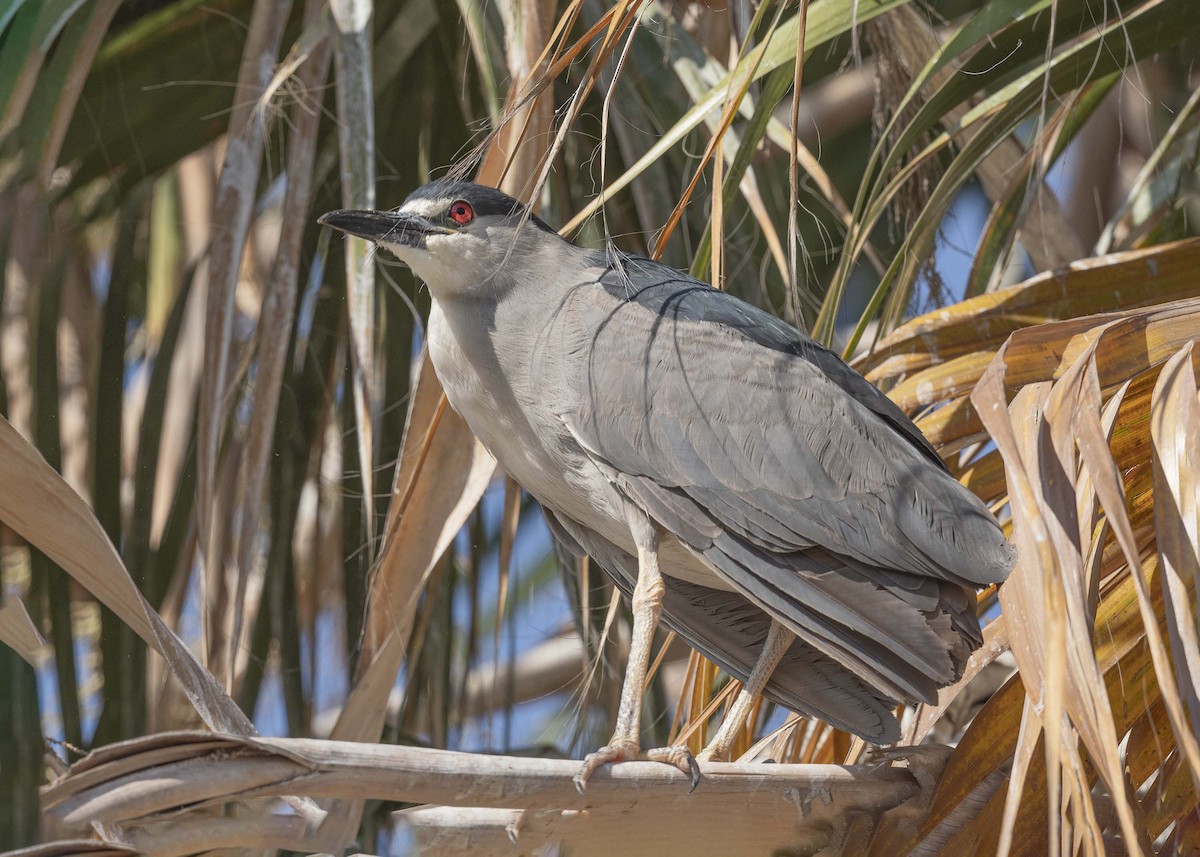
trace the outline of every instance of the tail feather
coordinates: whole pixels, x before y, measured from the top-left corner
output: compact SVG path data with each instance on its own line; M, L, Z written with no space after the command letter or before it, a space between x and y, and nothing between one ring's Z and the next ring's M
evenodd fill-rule
M764 691L764 696L787 709L826 721L836 727L876 743L891 743L899 739L899 727L892 712L896 702L802 639L797 639L785 654ZM738 680L745 682L758 658L772 621L770 615L737 592L712 589L667 576L662 621L694 648ZM568 520L546 513L553 533L575 554L585 552L603 566L628 598L637 579L637 562L633 556L594 533Z
M938 689L961 678L968 655L983 641L971 592L959 584L892 569L879 568L817 548L786 554L772 553L726 533L712 540L711 548L695 555L734 586L736 591L712 589L665 574L663 622L689 644L734 677L745 682L757 659L774 616L798 635L772 675L763 695L788 709L814 717L875 743L890 743L899 739L899 727L892 711L898 701L935 703ZM547 512L554 534L576 553L586 552L605 568L626 595L630 597L638 575L636 558L592 531Z

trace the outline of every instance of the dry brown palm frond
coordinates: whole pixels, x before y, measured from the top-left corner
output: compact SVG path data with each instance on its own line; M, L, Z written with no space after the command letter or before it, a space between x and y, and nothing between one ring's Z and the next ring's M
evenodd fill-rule
M179 829L191 832L191 849L216 847L229 840L228 825L245 837L242 844L262 847L279 840L279 830L267 825L259 834L235 820L215 818L205 808L232 799L251 801L288 792L315 798L380 798L418 804L524 810L521 826L532 843L571 827L585 848L640 843L642 848L685 848L696 854L726 853L729 847L761 848L794 834L799 825L806 840L828 842L839 815L848 812L878 812L914 797L920 788L914 776L898 768L714 764L702 788L689 796L681 773L653 763L630 763L597 774L584 798L576 792L572 781L577 765L569 760L522 759L424 749L305 739L242 739L205 733L167 733L112 747L92 755L45 792L45 811L64 836L98 823L147 851L174 854ZM613 823L631 809L644 802L656 810L634 825ZM174 784L163 788L164 776Z

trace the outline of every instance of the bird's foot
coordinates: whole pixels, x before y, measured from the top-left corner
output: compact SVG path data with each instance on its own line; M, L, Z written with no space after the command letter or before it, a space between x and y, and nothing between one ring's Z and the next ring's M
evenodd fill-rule
M701 777L699 765L696 759L685 746L674 745L646 750L639 758L649 761L655 761L671 765L690 777L689 794L695 791Z
M689 793L694 791L700 781L700 770L697 761L685 746L670 746L641 751L636 741L614 741L585 757L581 770L573 777L577 791L582 795L592 774L603 765L621 761L653 761L671 765L690 777Z

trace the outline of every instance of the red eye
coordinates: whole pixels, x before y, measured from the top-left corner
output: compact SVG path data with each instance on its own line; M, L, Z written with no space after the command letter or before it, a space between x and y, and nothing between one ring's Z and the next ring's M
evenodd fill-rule
M471 223L474 218L474 212L470 204L465 201L460 200L455 202L450 206L449 213L451 218L456 222L463 225Z

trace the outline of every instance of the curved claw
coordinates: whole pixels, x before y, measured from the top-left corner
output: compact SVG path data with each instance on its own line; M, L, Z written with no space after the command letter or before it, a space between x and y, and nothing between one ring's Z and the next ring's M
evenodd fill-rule
M640 758L637 744L617 743L611 743L587 755L584 760L580 770L573 779L577 791L582 797L585 793L587 783L594 772L603 765L627 759Z
M653 749L639 755L639 758L651 761L657 761L672 765L685 774L689 775L690 781L689 794L695 791L701 778L701 774L698 761L685 746L670 746Z
M585 793L587 783L594 772L605 764L632 759L658 762L671 765L690 777L689 794L695 791L701 779L700 767L695 757L684 746L670 746L639 752L637 747L621 743L613 743L603 747L585 757L582 767L573 779L576 790L582 797Z

